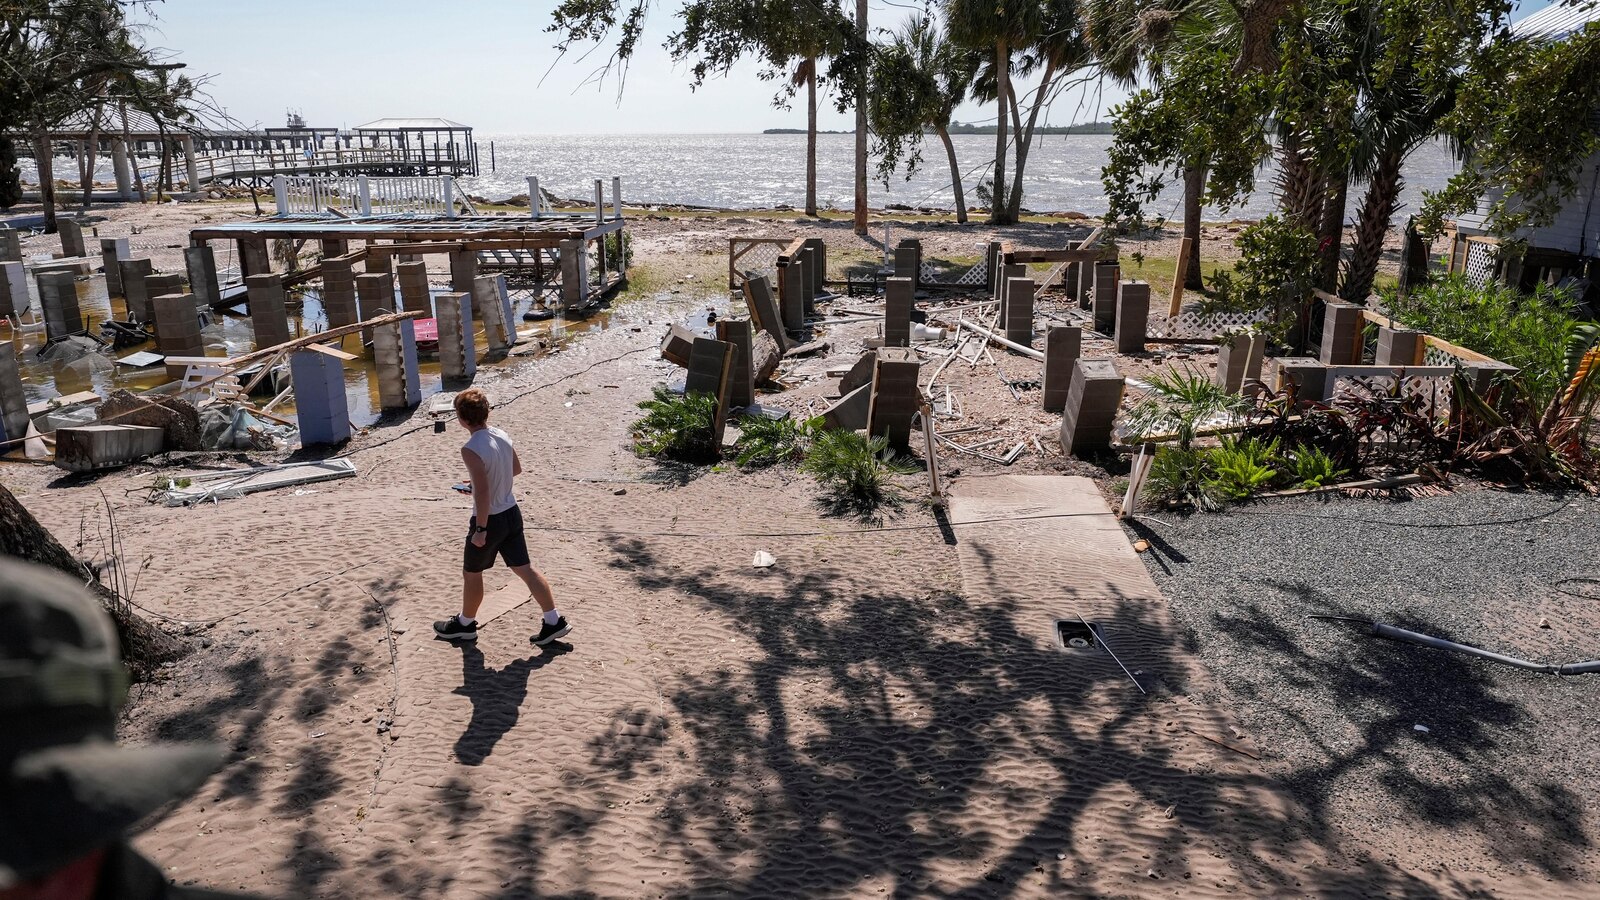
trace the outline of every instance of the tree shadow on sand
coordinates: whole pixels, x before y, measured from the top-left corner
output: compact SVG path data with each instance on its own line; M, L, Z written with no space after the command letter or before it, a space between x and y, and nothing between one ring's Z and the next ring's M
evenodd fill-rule
M1283 865L1310 830L1277 804L1240 802L1273 790L1263 775L1247 769L1222 771L1171 756L1170 742L1146 739L1151 722L1174 703L1191 663L1147 600L1113 600L1097 621L1123 647L1123 657L1153 692L1141 696L1109 657L1069 655L1020 627L1018 608L1003 601L972 602L957 596L858 595L838 572L813 568L758 591L728 581L715 568L681 569L642 540L612 538L613 564L646 590L677 592L738 627L760 647L757 659L680 677L661 686L669 713L663 722L623 708L590 762L619 779L630 778L651 760L619 737L645 729L682 730L691 744L689 772L663 786L653 846L671 848L689 873L677 883L651 886L667 896L763 896L791 889L822 897L892 883L892 896L997 897L1041 892L1078 895L1095 888L1100 860L1094 838L1108 827L1103 805L1090 816L1091 800L1103 792L1132 794L1153 811L1172 810L1143 841L1167 891L1188 879L1186 846L1194 834L1207 834L1257 891L1304 892L1304 868ZM585 821L561 831L531 812L519 832L499 840L507 859L525 859L553 840L579 841L604 814L590 807ZM1362 875L1360 890L1427 894L1408 876L1375 867ZM535 896L530 886L517 883L498 897ZM1024 782L1007 775L1013 764L1030 766Z

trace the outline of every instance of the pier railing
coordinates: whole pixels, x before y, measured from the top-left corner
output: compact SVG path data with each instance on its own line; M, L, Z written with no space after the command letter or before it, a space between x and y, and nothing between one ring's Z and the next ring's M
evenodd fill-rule
M380 216L395 217L455 218L459 204L465 206L468 214L475 214L475 209L450 175L393 177L347 176L296 176L278 175L272 180L278 216L287 218L368 217Z

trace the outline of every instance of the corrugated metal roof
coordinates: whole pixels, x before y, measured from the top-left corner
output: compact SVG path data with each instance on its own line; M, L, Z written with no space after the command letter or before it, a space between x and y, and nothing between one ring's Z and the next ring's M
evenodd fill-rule
M384 118L356 127L356 131L426 130L433 129L445 130L450 129L460 130L471 128L461 123L441 118Z
M86 110L70 115L51 131L55 133L85 133L96 130L102 133L112 133L126 131L136 134L154 134L162 130L154 118L143 110L131 107L126 109L126 129L124 129L124 114L118 106L107 106L101 112L97 123L91 111ZM170 134L200 133L204 130L197 123L168 119L165 123L165 131Z
M1564 40L1591 22L1600 21L1600 2L1584 2L1573 5L1557 2L1528 16L1512 25L1511 31L1520 37L1539 38L1554 41Z

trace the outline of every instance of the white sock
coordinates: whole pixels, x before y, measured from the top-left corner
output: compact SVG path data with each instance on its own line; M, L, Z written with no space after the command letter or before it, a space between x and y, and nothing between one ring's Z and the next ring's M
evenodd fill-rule
M559 612L553 608L552 610L544 613L543 618L544 623L550 625L556 624L560 617Z
M472 626L475 622L475 618L468 617L458 614L457 618L460 623L465 626Z

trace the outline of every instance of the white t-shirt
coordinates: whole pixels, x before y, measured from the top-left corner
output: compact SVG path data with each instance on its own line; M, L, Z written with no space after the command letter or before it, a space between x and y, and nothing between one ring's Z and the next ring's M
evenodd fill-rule
M512 439L503 431L490 425L473 433L464 446L482 460L486 470L486 485L474 485L474 489L485 488L489 498L489 511L491 515L504 512L517 504L512 491L514 453Z

